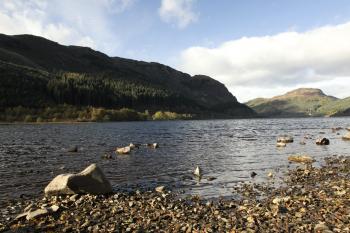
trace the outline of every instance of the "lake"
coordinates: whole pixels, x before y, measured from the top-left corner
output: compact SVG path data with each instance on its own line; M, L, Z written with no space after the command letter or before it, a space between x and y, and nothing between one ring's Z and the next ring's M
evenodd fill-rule
M348 132L344 129L337 132L332 132L331 127L341 127L345 128L350 126L350 118L304 118L300 119L256 119L234 120L168 121L64 124L22 124L0 125L0 201L17 198L21 195L40 196L48 182L58 174L70 172L79 172L92 163L97 163L103 170L115 189L125 190L153 188L160 185L165 185L172 190L184 192L184 194L199 194L207 198L232 195L233 187L242 182L263 182L268 181L267 173L271 171L275 174L281 174L289 166L288 155L301 153L309 155L320 161L325 157L335 155L349 155L350 149L350 142L342 141L341 136ZM144 146L127 155L114 155L114 149L119 146L127 146L130 142L143 144L157 142L161 146L157 149L151 149ZM286 148L276 148L276 137L286 134L294 137L294 143L288 144ZM197 165L203 169L204 177L199 183L192 178L192 173ZM328 137L332 143L328 146L318 146L314 144L317 137ZM75 145L79 147L79 153L68 153L67 149ZM113 153L113 159L106 160L100 157L107 153ZM249 175L252 171L258 174L253 180ZM206 177L215 177L215 180L207 181ZM304 139L305 135L310 135L311 139ZM307 145L301 145L299 141L305 141Z

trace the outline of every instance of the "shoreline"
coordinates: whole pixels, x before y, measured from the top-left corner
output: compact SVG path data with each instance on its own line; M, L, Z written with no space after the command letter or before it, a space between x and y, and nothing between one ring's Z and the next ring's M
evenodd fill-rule
M157 120L132 120L110 121L76 121L72 120L68 121L55 121L33 122L26 122L22 121L12 122L0 121L0 126L3 125L36 125L57 124L80 124L101 123L108 123L129 122L154 122L175 121L197 121L218 120L254 120L275 119L318 119L339 118L350 118L350 116L340 116L328 117L324 116L306 117L263 117L259 117L235 118L201 118L183 119L179 119Z
M240 232L245 231L252 232L256 231L267 232L350 232L350 156L334 156L325 159L325 163L319 168L299 166L289 170L284 180L284 184L279 187L273 187L266 184L245 184L235 189L233 194L239 194L240 198L236 199L218 199L214 201L210 201L197 196L190 196L183 198L167 190L161 192L151 191L135 191L128 193L114 193L110 195L83 195L63 196L25 200L19 200L3 208L0 213L0 231L51 232L49 231L62 232L80 231L89 232L131 232L135 231L142 232ZM24 212L24 209L47 207L55 205L59 207L57 212L30 220L20 218L15 221L15 217Z

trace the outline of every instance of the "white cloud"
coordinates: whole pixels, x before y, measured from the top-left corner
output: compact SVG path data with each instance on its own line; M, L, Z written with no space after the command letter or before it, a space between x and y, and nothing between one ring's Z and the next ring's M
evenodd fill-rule
M0 4L0 32L7 34L32 34L45 37L59 42L65 44L74 44L92 47L96 47L92 38L67 25L60 22L53 22L48 19L47 9L48 7L46 1L38 0L3 0Z
M180 29L184 28L189 25L189 24L197 21L199 15L192 10L192 7L195 1L196 0L162 0L161 5L159 9L159 14L162 20L168 23L175 23Z
M120 40L115 28L111 25L110 18L114 15L122 12L131 7L135 0L46 0L0 0L0 33L11 34L32 34L44 37L66 45L75 45L86 46L112 54L116 54L120 46Z
M182 52L180 69L193 74L203 74L208 75L224 83L234 95L243 101L260 96L272 96L300 86L315 87L322 87L330 94L343 97L346 93L339 93L339 87L345 87L350 97L350 45L349 41L350 35L350 23L332 26L325 26L301 33L297 32L286 32L270 36L256 37L247 37L226 42L215 48L191 47Z
M134 4L135 0L102 0L106 5L107 8L112 12L114 12L119 13L124 11L130 7Z

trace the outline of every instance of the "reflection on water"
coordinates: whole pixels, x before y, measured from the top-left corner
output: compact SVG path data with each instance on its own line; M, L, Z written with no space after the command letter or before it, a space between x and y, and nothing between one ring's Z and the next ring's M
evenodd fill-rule
M214 197L231 195L233 186L238 182L252 180L250 174L253 170L259 175L253 180L258 182L267 180L267 172L277 170L288 166L287 156L292 154L299 153L306 153L321 161L323 157L338 154L349 154L350 143L341 140L341 136L347 132L345 130L339 131L340 135L331 131L331 127L350 127L350 118L311 118L309 119L273 119L186 121L156 122L89 123L83 124L6 125L0 125L0 199L16 198L22 194L37 195L42 192L47 183L56 175L67 172L77 172L83 169L91 163L98 163L102 168L116 189L121 188L153 187L157 185L164 185L175 190L183 190L187 193L198 193L207 197ZM160 148L155 150L144 147L134 151L129 155L119 155L110 160L105 160L100 157L106 153L113 153L115 147L127 145L131 142L136 143L151 143L156 142L160 144ZM286 134L294 136L295 142L282 149L276 148L276 136ZM192 179L191 173L197 165L203 169L204 179L199 183ZM327 136L331 141L331 146L316 146L314 142L318 136ZM79 148L79 153L66 153L67 149L76 144ZM217 177L212 181L207 181L205 177ZM299 145L300 140L306 140L306 145ZM304 139L304 135L311 135L311 139Z

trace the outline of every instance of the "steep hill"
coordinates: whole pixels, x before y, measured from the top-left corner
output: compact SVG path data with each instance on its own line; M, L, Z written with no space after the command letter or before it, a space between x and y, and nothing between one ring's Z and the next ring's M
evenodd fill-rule
M334 97L324 94L320 89L306 88L301 88L289 92L283 95L272 97L274 98L260 98L252 100L246 103L249 106L255 110L260 116L269 117L294 117L317 116L321 116L329 114L329 110L324 108L326 106L330 106L326 108L330 108L335 103L333 102L341 101Z
M331 116L350 116L350 97L343 99L339 99L333 102L331 102L319 108L319 112L323 113L324 115Z
M30 35L23 35L9 36L0 34L0 110L8 107L21 106L34 108L66 104L77 106L91 106L111 108L120 108L127 107L142 111L147 110L153 111L160 110L166 110L210 116L243 117L255 116L255 112L243 104L239 103L223 84L209 77L201 75L191 76L159 63L138 61L116 57L110 57L102 53L85 47L73 46L64 46L44 38Z

